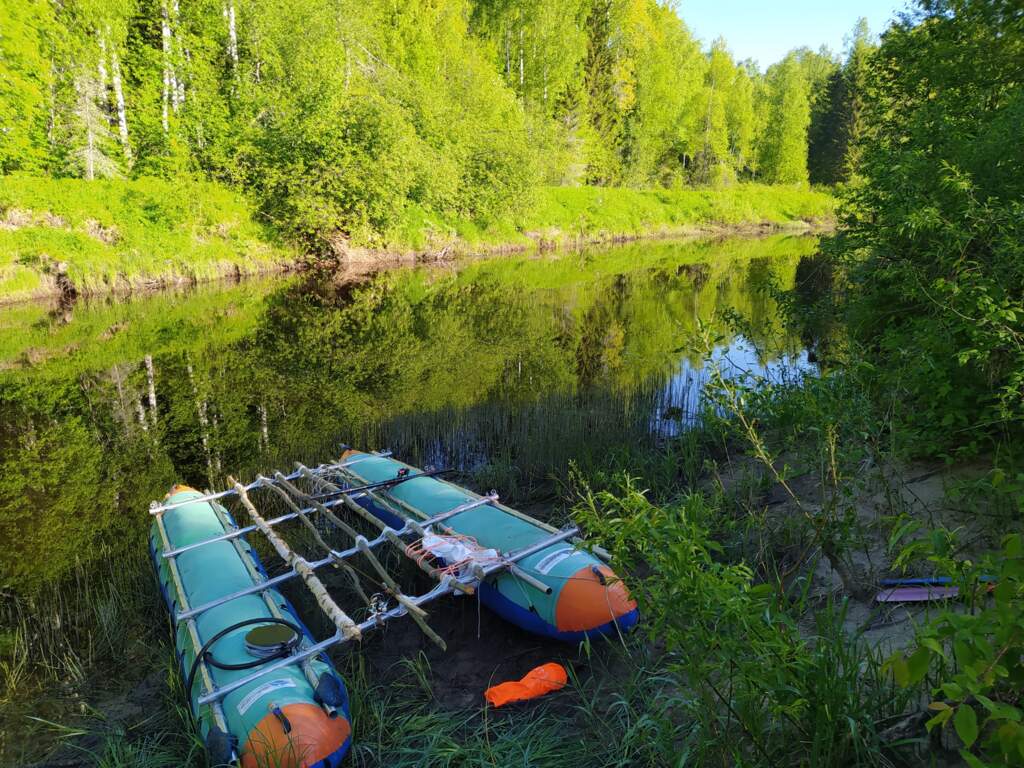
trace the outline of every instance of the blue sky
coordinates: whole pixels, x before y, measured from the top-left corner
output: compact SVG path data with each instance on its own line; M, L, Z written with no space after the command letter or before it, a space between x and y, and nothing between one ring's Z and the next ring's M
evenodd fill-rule
M816 50L824 44L836 52L843 51L843 39L853 28L859 16L867 17L873 35L883 30L896 11L905 10L906 0L679 0L678 12L691 30L708 45L720 35L725 38L731 51L738 60L753 58L758 62L762 70L784 57L790 49L805 45Z

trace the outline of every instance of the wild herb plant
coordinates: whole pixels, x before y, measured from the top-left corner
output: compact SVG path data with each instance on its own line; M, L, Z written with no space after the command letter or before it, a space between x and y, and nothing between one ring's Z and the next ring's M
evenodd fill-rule
M932 693L927 731L952 727L961 744L960 755L971 768L1024 765L1024 586L1024 537L1017 532L1004 537L1001 548L974 563L957 555L956 532L938 529L923 537L906 540L916 530L907 524L899 529L893 543L898 547L897 564L925 558L940 572L952 574L966 605L950 605L920 631L916 649L908 655L896 654L885 663L901 686L911 689L926 681Z
M722 545L707 534L721 508L721 500L697 492L654 505L627 475L617 491L592 491L581 480L576 515L612 554L624 573L644 574L630 581L631 590L641 606L649 638L666 648L665 664L686 692L686 716L694 721L699 736L688 740L689 757L699 764L790 765L872 765L883 758L879 723L902 712L909 696L896 692L882 669L882 659L842 628L845 606L831 603L818 612L815 633L805 638L797 623L806 605L780 597L775 584L755 581L753 568L744 562L724 562Z

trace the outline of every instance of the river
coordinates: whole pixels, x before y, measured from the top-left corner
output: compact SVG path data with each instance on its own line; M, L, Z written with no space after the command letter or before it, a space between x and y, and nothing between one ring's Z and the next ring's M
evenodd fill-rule
M815 238L777 236L761 239L647 243L553 254L514 256L358 274L302 275L59 305L27 303L0 308L0 765L27 765L65 739L69 720L146 719L166 663L164 614L158 604L146 555L147 507L175 482L220 489L229 474L248 480L260 471L335 458L344 443L364 449L387 448L413 465L457 468L459 481L480 490L497 489L504 500L543 516L557 514L558 489L574 463L585 473L614 465L629 469L655 446L683 433L702 407L701 390L713 362L727 375L796 375L812 367L799 339L785 332L769 287L790 288L818 251ZM165 732L187 741L171 710Z
M125 299L105 298L63 307L24 303L0 310L0 586L18 593L65 576L93 558L143 546L147 504L178 480L199 487L221 487L228 473L244 477L297 460L316 463L337 454L340 445L388 449L414 465L456 466L471 485L496 488L513 502L542 492L552 478L564 478L568 464L643 447L678 432L695 413L707 364L693 337L701 323L720 336L715 355L736 369L783 372L808 366L798 341L784 335L765 283L791 287L799 261L815 253L814 238L780 238L649 243L540 256L522 256L393 270L356 278L294 278L216 285ZM730 310L747 318L753 339L736 338L720 318Z

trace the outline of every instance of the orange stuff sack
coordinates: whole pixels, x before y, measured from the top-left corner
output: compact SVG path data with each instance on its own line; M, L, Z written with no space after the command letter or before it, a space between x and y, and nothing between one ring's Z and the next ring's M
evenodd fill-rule
M567 683L567 673L564 667L557 663L548 663L533 669L519 681L510 681L488 688L484 694L486 700L497 708L513 702L528 700L540 697L550 692L561 689Z

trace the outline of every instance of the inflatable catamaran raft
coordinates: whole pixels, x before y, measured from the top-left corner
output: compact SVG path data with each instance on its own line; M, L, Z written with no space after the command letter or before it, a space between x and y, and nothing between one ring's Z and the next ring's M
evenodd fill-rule
M445 644L426 622L425 605L447 595L472 594L508 621L539 635L569 642L630 629L638 620L637 610L621 581L598 557L580 548L577 528L557 530L499 503L496 492L483 497L442 479L443 471L421 471L391 458L389 454L346 451L339 461L310 469L300 464L288 475L279 472L208 495L180 485L149 509L154 516L150 546L160 586L175 626L175 639L191 706L214 764L292 768L335 768L350 747L352 729L346 689L325 651L351 641L395 618L409 616L434 643ZM278 588L288 581L302 581L336 631L323 640L315 639ZM406 595L376 556L385 547L399 550L433 579L434 587L421 595ZM344 572L365 605L348 613L337 604L319 575L328 565ZM284 570L271 578L245 537L262 535L284 563ZM316 557L298 553L284 537L285 528L301 531L301 541L315 543ZM237 524L227 505L249 518L245 525Z

